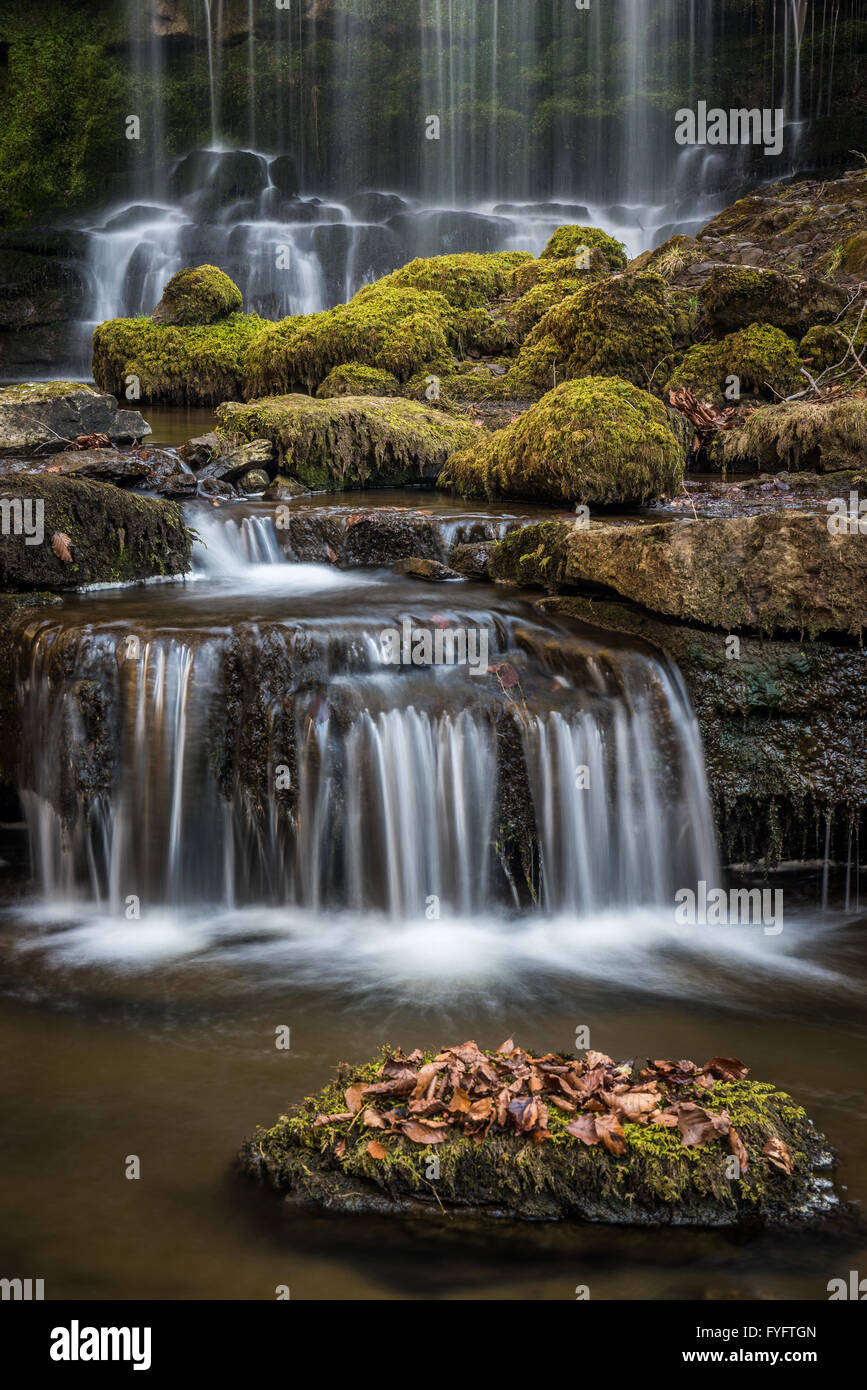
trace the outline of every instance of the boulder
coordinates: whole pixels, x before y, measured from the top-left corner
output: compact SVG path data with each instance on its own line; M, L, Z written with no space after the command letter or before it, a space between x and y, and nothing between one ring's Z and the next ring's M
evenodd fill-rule
M701 289L699 299L706 320L719 337L758 322L769 324L799 338L813 325L831 323L846 307L851 297L844 287L816 277L802 274L785 274L775 270L723 264L714 268Z
M738 378L740 392L770 398L791 395L807 382L801 374L798 352L792 340L780 329L767 324L755 323L720 340L691 346L667 383L666 392L687 386L700 400L707 400L721 407L730 403L725 394L727 383L731 378Z
M262 157L247 150L219 151L199 149L191 152L178 163L169 178L169 190L174 196L182 198L204 194L217 206L241 200L256 198L268 185L269 166Z
M511 533L492 551L491 577L539 585L554 590L591 584L602 586L657 613L731 632L741 629L818 633L833 632L859 636L867 622L867 546L862 535L830 532L829 517L791 511L733 518L687 519L644 525L594 525L584 527L568 522L537 523Z
M393 567L395 572L412 578L429 582L442 582L448 580L458 580L464 578L458 572L438 560L418 556L414 556L397 562Z
M123 393L130 377L137 379L143 399L170 404L211 405L243 394L246 356L250 343L265 329L265 321L253 314L247 315L239 313L206 325L178 326L156 324L147 318L108 320L94 330L92 369L95 381L103 389Z
M473 1040L435 1053L388 1051L364 1066L340 1066L335 1079L243 1145L242 1169L295 1202L314 1204L336 1212L425 1213L442 1223L461 1210L469 1215L534 1220L579 1219L633 1225L726 1226L814 1222L840 1204L824 1174L834 1161L825 1140L795 1101L772 1085L748 1080L748 1068L735 1059L714 1058L702 1067L688 1061L619 1064L603 1053L529 1055L510 1039L495 1052L481 1050ZM440 1158L435 1179L427 1175L428 1158ZM416 1102L413 1095L433 1097L428 1103ZM732 1154L739 1162L732 1176Z
M107 483L45 473L21 475L0 484L0 520L3 524L0 551L0 589L70 591L93 583L119 583L187 572L190 565L191 539L177 505L126 491Z
M238 489L245 494L264 493L269 483L268 474L258 469L248 469L236 479Z
M278 474L270 483L263 494L264 501L287 501L304 494L309 490L293 479Z
M61 475L86 478L122 485L141 484L152 476L153 468L141 455L113 449L95 448L72 452L56 457L54 467L58 468Z
M255 400L245 404L227 402L218 408L218 418L227 432L251 439L267 438L275 448L279 468L309 487L330 490L363 486L386 487L437 479L450 454L474 441L479 430L471 424L410 400L370 397L341 397L324 401L299 394Z
M243 309L243 300L240 290L224 272L211 264L180 270L168 281L161 298L151 316L153 322L160 325L182 326L207 325L225 319Z
M283 154L273 159L268 166L268 172L271 182L284 198L296 198L299 190L299 183L296 160L290 155Z
M83 384L62 381L18 385L0 388L0 456L54 453L65 449L78 438L96 433L106 435L114 444L132 443L150 434L151 428L137 411L119 410L115 396L100 393Z
M852 396L820 401L795 401L760 407L731 429L719 433L714 441L713 460L736 473L756 469L774 471L830 473L867 467L867 398Z
M222 437L214 431L201 436L194 437L181 446L178 451L181 458L195 470L214 460L220 453L223 446Z
M507 427L493 434L480 435L474 445L451 458L438 484L469 498L519 498L558 505L571 504L643 503L676 492L683 478L683 451L669 424L665 406L646 392L618 378L587 378L562 383Z

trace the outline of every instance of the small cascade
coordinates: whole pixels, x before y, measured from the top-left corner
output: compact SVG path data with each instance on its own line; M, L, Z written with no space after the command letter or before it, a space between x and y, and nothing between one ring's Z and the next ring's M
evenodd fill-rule
M280 543L273 514L249 515L240 517L218 518L198 508L192 521L197 537L192 556L193 574L216 579L244 579L255 567L287 564L286 557Z
M477 677L456 668L383 666L377 619L342 624L339 638L326 618L248 626L242 634L217 628L135 634L121 624L70 627L46 617L22 640L18 689L25 734L20 778L37 882L44 896L65 904L86 900L119 914L132 897L148 908L232 907L266 903L324 911L373 911L396 920L423 920L426 914L470 916L514 910L514 879L503 859L503 841L517 804L528 807L529 823L519 836L538 907L548 915L584 916L602 908L671 904L676 887L716 875L714 837L697 728L677 676L656 657L632 651L604 651L587 642L570 676L554 674L545 652L553 632L489 617L490 659L497 671L506 656L520 664L517 695L485 672ZM239 557L254 555L263 537L252 527L229 542Z

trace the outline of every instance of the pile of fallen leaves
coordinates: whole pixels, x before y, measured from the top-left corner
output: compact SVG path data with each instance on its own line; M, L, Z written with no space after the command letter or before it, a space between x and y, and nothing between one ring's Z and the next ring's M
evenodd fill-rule
M475 1041L445 1048L427 1063L419 1049L406 1056L399 1050L384 1057L380 1082L356 1082L345 1089L345 1112L317 1115L313 1125L347 1124L378 1132L366 1145L370 1156L383 1159L389 1151L383 1141L395 1135L420 1145L441 1144L454 1131L481 1144L493 1130L505 1131L539 1144L551 1139L552 1110L571 1118L558 1128L589 1147L601 1144L612 1154L623 1155L628 1148L624 1122L678 1129L684 1146L696 1148L724 1139L745 1173L748 1166L747 1152L725 1109L712 1112L699 1103L719 1082L741 1081L749 1071L738 1059L714 1057L703 1068L690 1061L653 1061L637 1073L631 1061L619 1065L602 1052L588 1051L583 1061L551 1053L534 1058L509 1039L494 1054L481 1051ZM792 1158L782 1141L769 1138L762 1155L786 1174L793 1172ZM333 1150L339 1159L346 1151L346 1139L341 1139Z
M87 435L80 435L72 442L67 447L67 451L81 451L96 448L111 448L111 439L105 433L94 432Z
M691 453L698 453L715 430L732 428L738 412L737 407L731 405L720 411L713 403L699 400L688 387L669 390L669 402L672 407L687 418L694 427L694 435L691 447Z

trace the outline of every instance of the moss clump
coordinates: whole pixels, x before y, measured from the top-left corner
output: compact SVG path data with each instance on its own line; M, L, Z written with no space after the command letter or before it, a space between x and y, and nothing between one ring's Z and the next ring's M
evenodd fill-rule
M533 262L533 257L527 252L505 252L490 254L464 253L417 259L377 282L377 288L413 289L438 292L453 306L461 310L484 306L499 298L508 288L516 267Z
M558 228L554 231L541 255L542 260L560 260L574 257L583 248L601 251L612 271L625 269L627 262L625 245L599 228L572 225Z
M358 362L348 362L334 368L317 389L316 396L323 399L347 395L358 396L367 395L383 397L400 395L400 384L393 374L383 369L370 367Z
M823 280L801 274L785 274L775 270L733 265L715 266L700 292L699 297L706 320L718 334L723 335L757 322L771 325L798 336L809 326L832 321L845 306L848 296L844 290Z
M244 1170L296 1199L346 1211L454 1210L538 1220L571 1217L625 1224L734 1225L746 1219L773 1222L805 1220L818 1207L814 1170L828 1161L823 1140L800 1107L770 1084L739 1080L701 1085L668 1062L676 1080L654 1079L660 1109L700 1106L706 1116L719 1119L720 1136L698 1146L686 1145L680 1128L622 1118L613 1144L585 1143L568 1131L576 1113L563 1113L550 1098L569 1094L558 1085L557 1076L586 1077L600 1067L610 1084L647 1085L629 1063L618 1068L601 1054L590 1054L585 1064L565 1054L535 1059L515 1048L511 1053L477 1052L494 1088L526 1087L529 1072L535 1075L544 1118L532 1136L515 1131L511 1114L485 1121L447 1122L439 1138L416 1142L403 1132L412 1114L410 1092L362 1095L365 1087L386 1087L405 1062L413 1063L404 1076L428 1067L435 1098L421 1107L441 1115L455 1102L461 1114L481 1090L444 1060L448 1053L414 1053L407 1059L384 1048L381 1058L357 1067L341 1066L334 1081L249 1140L240 1154ZM729 1129L735 1129L747 1161L733 1166ZM766 1157L783 1146L790 1172ZM468 1056L475 1043L450 1051ZM378 1122L368 1123L378 1101Z
M867 231L861 230L851 237L844 243L840 260L840 267L846 274L863 280L867 275Z
M691 347L668 381L666 390L687 386L699 397L721 405L725 403L725 388L728 377L739 378L741 392L762 395L766 397L785 396L795 391L804 380L800 373L800 360L793 342L783 331L770 325L754 323L738 332L731 334L719 341Z
M648 388L661 364L672 356L674 348L674 323L664 280L656 274L644 272L634 276L617 276L590 283L546 313L530 333L510 373L510 381L519 389L545 390L551 388L550 374L556 364L558 380L589 376L616 376Z
M862 465L867 454L867 400L854 396L822 402L797 401L759 408L735 428L719 435L718 456L726 466L738 471L754 468L760 471L774 470L825 472L855 469Z
M191 539L177 504L143 497L109 484L45 473L18 475L1 483L0 504L6 510L27 499L44 504L44 540L38 545L26 545L24 535L7 534L0 549L0 587L13 590L71 590L94 583L119 583L187 572L190 565ZM57 533L67 537L71 559L64 561L52 548L52 537Z
M174 275L165 287L162 297L151 316L154 323L175 326L208 325L240 312L243 307L242 295L236 284L220 268L210 265L203 265L195 268L185 268Z
M363 396L320 399L299 395L264 398L244 404L227 402L217 412L223 428L248 440L263 438L270 440L278 453L278 468L313 489L342 489L360 486L387 487L437 479L448 457L457 449L467 447L479 434L476 426L410 400Z
M633 502L642 503L677 490L682 479L683 454L667 422L666 408L649 394L617 378L588 378L561 384L505 429L484 438L449 461L439 484L471 498L515 497L555 504Z
M131 375L139 380L142 397L147 400L172 404L211 404L242 395L247 350L265 327L265 321L254 315L235 314L214 324L191 327L160 326L148 318L110 320L98 326L94 333L92 369L95 380L101 389L123 398Z
M403 383L425 366L434 371L445 371L451 363L448 341L456 341L459 316L441 293L386 286L383 281L362 290L348 303L314 315L291 317L266 326L251 345L246 362L245 397L249 398L298 390L314 392L336 366L351 362L386 370Z
M849 318L833 324L815 326L806 332L799 345L799 354L814 377L827 368L838 364L854 368L855 364L850 345L850 341L859 355L867 344L867 315L860 321Z

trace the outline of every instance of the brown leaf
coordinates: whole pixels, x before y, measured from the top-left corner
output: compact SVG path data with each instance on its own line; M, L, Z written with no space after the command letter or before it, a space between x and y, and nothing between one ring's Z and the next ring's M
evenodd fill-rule
M431 1128L419 1121L413 1120L403 1120L401 1124L401 1132L412 1141L419 1144L437 1144L443 1142L447 1136L447 1130L443 1128Z
M794 1170L794 1164L789 1151L785 1143L775 1137L770 1137L766 1142L762 1150L762 1155L773 1165L788 1175L792 1174Z
M607 1092L602 1092L602 1098L609 1104L610 1108L625 1116L629 1120L638 1120L656 1110L659 1104L659 1095L649 1090L634 1090L618 1094Z
M356 1114L361 1108L365 1089L364 1083L357 1083L347 1088L344 1093L345 1101L348 1109L352 1115Z
M385 1081L364 1086L362 1091L362 1095L408 1095L413 1092L416 1085L416 1072L407 1070L403 1075Z
M747 1151L737 1131L733 1128L730 1128L728 1135L729 1148L738 1160L741 1176L748 1170L749 1164Z
M627 1143L625 1134L616 1115L609 1114L596 1117L595 1121L597 1132L600 1136L603 1144L607 1150L616 1156L620 1156L627 1151Z
M703 1147L707 1143L725 1136L731 1127L727 1112L723 1111L718 1114L713 1114L697 1104L683 1103L678 1106L678 1124L684 1146L691 1147Z
M586 1062L588 1070L592 1070L598 1067L613 1066L613 1059L606 1054L596 1051L589 1050L586 1055Z
M668 1128L673 1128L678 1127L678 1116L674 1112L657 1110L650 1114L649 1119L651 1123L664 1126Z
M71 548L72 542L70 537L64 533L58 531L53 534L51 543L53 552L57 558L65 564L71 563L72 559L72 555Z
M593 1146L599 1143L601 1137L596 1128L596 1118L592 1115L580 1115L566 1127L567 1132L577 1138L587 1146Z
M387 1153L386 1146L377 1140L371 1139L366 1146L367 1153L374 1159L380 1160L386 1157Z
M438 1074L445 1066L445 1062L431 1063L421 1067L417 1075L417 1080L412 1091L412 1095L414 1099L422 1097L432 1089Z
M498 1055L510 1055L515 1049L514 1040L510 1037L497 1049Z
M377 1110L371 1107L365 1109L362 1118L362 1124L367 1127L382 1128L386 1128L386 1122Z
M724 1081L743 1080L749 1073L749 1068L735 1058L725 1058L715 1057L705 1064L703 1071L711 1073L715 1077Z
M346 1150L346 1139L341 1139L335 1146L333 1152L336 1159L341 1159L345 1156Z

